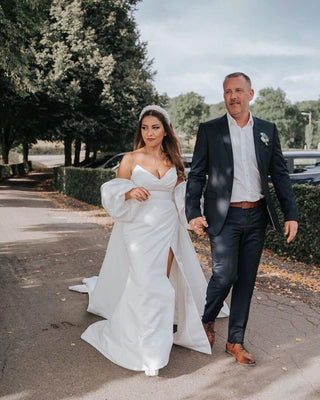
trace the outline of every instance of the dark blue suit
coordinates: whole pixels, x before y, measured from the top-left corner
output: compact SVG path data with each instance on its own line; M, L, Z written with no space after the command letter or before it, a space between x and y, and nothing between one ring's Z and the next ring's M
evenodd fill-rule
M225 298L233 285L230 315L228 341L232 343L242 343L249 313L250 303L257 271L262 251L267 221L271 222L274 228L281 232L277 215L270 195L268 183L268 175L270 175L285 218L285 220L298 220L297 208L288 173L281 149L277 129L275 124L254 117L253 129L256 158L261 181L262 193L265 199L265 204L251 209L230 208L230 202L234 173L233 152L227 117L224 116L200 125L195 146L191 170L188 177L186 200L186 213L188 221L201 215L200 200L204 191L204 214L209 225L207 229L210 238L213 260L213 274L208 286L207 295L207 302L203 317L203 322L214 321L219 312Z

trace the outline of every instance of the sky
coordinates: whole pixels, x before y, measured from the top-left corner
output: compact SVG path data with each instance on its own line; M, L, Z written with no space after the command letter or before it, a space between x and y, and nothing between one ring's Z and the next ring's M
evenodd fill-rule
M135 14L141 40L147 42L148 58L154 59L153 70L157 72L154 81L155 87L160 94L166 93L171 97L193 91L203 96L206 104L214 104L223 101L222 92L222 82L226 74L238 71L244 72L250 76L256 97L261 89L271 87L275 89L280 88L285 91L287 99L292 103L305 100L318 100L320 96L320 0L143 0L137 7Z

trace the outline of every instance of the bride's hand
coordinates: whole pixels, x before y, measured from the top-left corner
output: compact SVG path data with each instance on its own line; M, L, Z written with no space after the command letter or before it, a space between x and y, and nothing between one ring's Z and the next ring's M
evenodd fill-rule
M149 198L150 194L148 190L147 190L143 187L139 187L132 189L124 195L126 200L130 199L134 199L133 198L141 202L145 201Z

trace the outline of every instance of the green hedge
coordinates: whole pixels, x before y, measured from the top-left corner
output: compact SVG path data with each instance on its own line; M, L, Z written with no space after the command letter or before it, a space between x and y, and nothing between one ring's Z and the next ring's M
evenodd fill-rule
M288 245L284 236L268 228L265 247L282 256L290 257L290 258L307 263L313 263L320 266L320 214L319 210L320 204L320 186L302 185L294 185L293 188L295 194L299 212L299 222L298 233L294 241ZM278 213L280 217L281 226L285 225L283 218L277 199L275 203L278 209ZM275 198L274 190L272 188L272 194Z
M12 173L11 171L12 171L9 164L2 164L4 165L0 165L0 179L3 179L10 178Z
M26 163L10 164L1 164L0 167L0 179L6 179L11 177L16 176L20 177L25 175L32 170L32 165L31 161L30 161Z
M115 178L116 174L113 170L99 168L95 169L87 168L65 167L58 167L53 169L53 181L54 185L58 191L64 194L93 205L101 205L100 186L105 182Z
M294 241L287 245L285 236L280 234L269 228L266 236L265 248L269 249L281 256L289 257L298 261L320 265L320 214L319 210L320 202L320 186L302 185L294 185L293 189L295 193L299 212L299 227L297 236ZM54 169L54 184L58 191L66 195L94 205L101 205L100 186L105 182L117 176L114 171L106 169L92 169L69 167L59 167ZM272 195L279 214L281 227L284 223L280 208L273 189L271 188Z

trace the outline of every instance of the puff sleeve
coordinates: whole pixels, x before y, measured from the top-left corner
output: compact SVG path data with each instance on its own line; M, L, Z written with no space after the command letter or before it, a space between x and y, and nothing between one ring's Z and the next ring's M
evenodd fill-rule
M141 203L135 199L125 200L125 194L132 189L136 187L131 180L119 178L115 178L103 184L100 189L101 193L101 197L102 205L111 217L117 221L126 222L131 222L136 214L137 210L141 205Z

